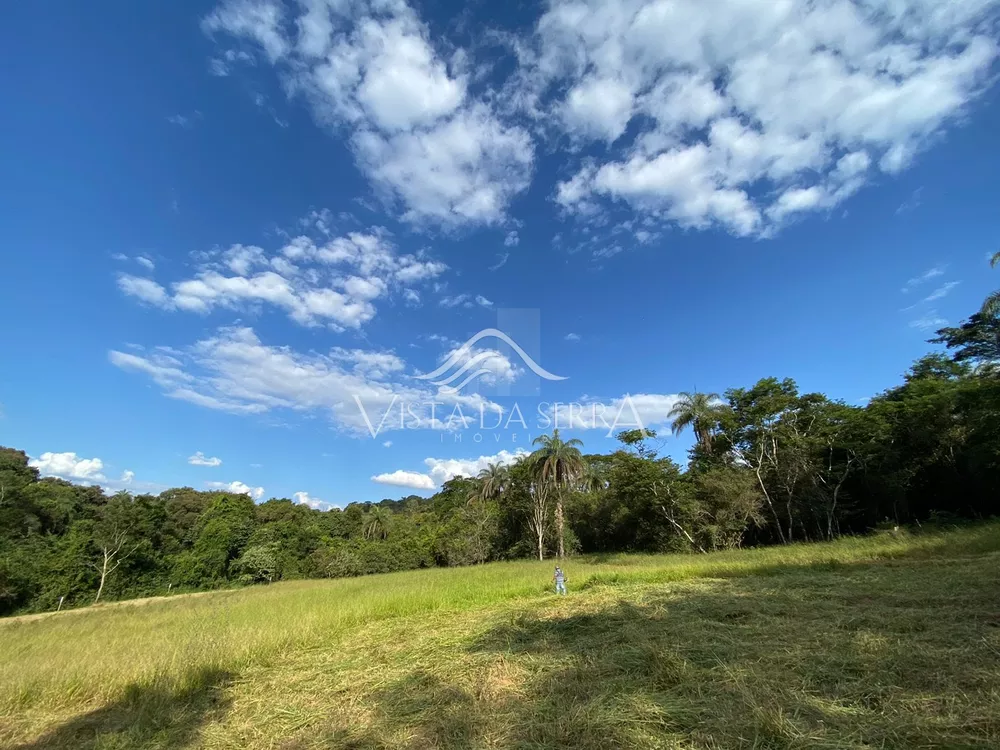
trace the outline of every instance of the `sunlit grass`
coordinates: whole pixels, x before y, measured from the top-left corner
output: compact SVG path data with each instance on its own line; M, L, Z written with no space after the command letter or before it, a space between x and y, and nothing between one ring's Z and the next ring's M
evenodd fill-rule
M107 738L87 747L276 746L285 738L297 737L295 746L556 746L603 747L593 733L646 747L728 747L742 744L734 734L719 745L698 729L712 709L705 701L722 701L745 732L770 732L781 740L756 746L786 746L784 739L829 734L823 727L847 725L860 714L857 693L865 668L886 670L865 700L874 706L887 697L880 690L908 683L890 696L901 718L913 710L913 728L895 727L897 739L927 722L916 714L952 715L977 709L934 691L960 672L966 696L983 690L999 710L1000 684L987 668L992 648L1000 649L995 629L972 636L956 631L956 608L981 609L990 592L998 602L1000 525L993 524L939 534L883 535L816 544L692 556L625 556L571 559L566 565L571 596L557 600L549 593L552 563L527 561L326 581L291 582L132 606L110 606L30 620L0 621L0 745L43 737L34 747L79 746L81 736ZM923 663L907 648L927 635L946 659L976 658L976 665ZM823 687L788 692L780 683L783 668L792 680ZM985 736L997 726L985 719L968 737ZM532 711L548 719L522 733ZM569 714L562 716L552 691L567 700Z

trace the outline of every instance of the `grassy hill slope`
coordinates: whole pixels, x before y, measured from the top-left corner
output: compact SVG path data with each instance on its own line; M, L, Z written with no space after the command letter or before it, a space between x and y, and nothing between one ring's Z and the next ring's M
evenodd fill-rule
M0 746L23 748L376 748L413 747L729 748L1000 747L1000 523L945 533L877 537L700 556L627 556L567 561L570 597L549 594L551 563L521 562L456 569L440 569L343 580L293 582L132 606L110 606L28 620L0 621Z

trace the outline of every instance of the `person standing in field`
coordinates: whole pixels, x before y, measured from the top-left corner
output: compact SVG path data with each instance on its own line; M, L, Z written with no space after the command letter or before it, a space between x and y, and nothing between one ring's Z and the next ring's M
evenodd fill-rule
M566 595L567 592L565 584L567 579L564 573L560 567L556 566L553 579L554 579L556 592L558 594Z

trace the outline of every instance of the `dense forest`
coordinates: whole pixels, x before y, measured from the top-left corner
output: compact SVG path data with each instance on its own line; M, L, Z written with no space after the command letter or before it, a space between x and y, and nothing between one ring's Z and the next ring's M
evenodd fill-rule
M433 566L469 565L492 560L602 552L705 551L745 546L821 540L889 525L1000 515L1000 299L996 295L959 327L941 329L932 341L945 347L916 361L899 384L861 406L845 404L817 393L800 393L794 380L770 378L722 394L684 393L672 414L674 432L692 429L696 439L686 469L657 453L660 442L652 430L619 433L620 448L609 455L586 455L580 442L553 434L536 439L535 450L509 466L491 465L477 477L452 479L429 499L416 496L321 511L280 498L257 504L248 496L180 488L153 495L114 494L38 475L22 451L0 447L0 614L52 609L104 600L295 578L348 576Z

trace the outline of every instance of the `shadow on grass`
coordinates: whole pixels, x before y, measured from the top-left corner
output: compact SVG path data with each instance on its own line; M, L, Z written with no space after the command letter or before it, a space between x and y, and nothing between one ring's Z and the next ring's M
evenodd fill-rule
M1000 583L994 560L984 558L940 566L920 564L847 566L837 572L809 567L780 575L686 582L666 591L647 588L634 598L560 600L531 613L505 617L478 634L451 663L410 672L371 695L374 719L364 731L343 730L331 739L334 746L357 748L639 748L1000 748L1000 639L994 631L983 637L995 616Z
M223 690L233 677L225 671L205 669L188 675L183 681L129 686L121 699L94 711L75 717L31 742L14 746L12 750L99 750L123 749L140 747L183 748L196 746L202 726L210 722L219 720L228 712L229 701Z

